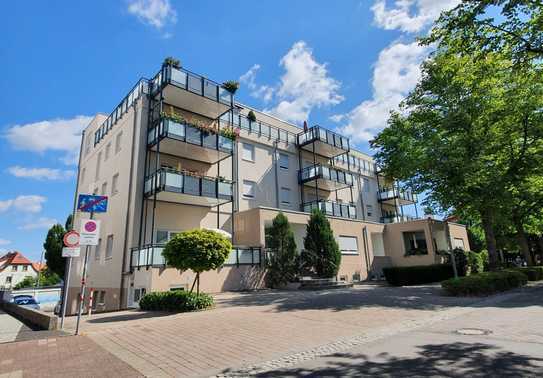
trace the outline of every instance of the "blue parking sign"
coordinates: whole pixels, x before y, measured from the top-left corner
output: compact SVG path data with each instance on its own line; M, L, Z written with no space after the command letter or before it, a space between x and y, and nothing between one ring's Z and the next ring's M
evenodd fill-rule
M77 209L82 212L91 212L102 213L107 211L108 198L107 196L80 194L78 197L78 202Z

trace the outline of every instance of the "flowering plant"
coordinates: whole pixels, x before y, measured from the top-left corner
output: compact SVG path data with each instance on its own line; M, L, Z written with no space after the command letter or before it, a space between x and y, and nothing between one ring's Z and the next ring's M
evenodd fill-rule
M240 133L240 128L226 127L221 129L220 130L220 135L222 135L224 137L234 141L235 140L239 137Z

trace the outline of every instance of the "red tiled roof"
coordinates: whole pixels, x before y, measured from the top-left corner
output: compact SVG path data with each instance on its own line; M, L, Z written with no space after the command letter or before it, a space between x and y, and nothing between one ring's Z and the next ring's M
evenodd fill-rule
M33 262L32 265L33 269L37 272L38 272L45 269L47 267L45 263Z
M0 258L0 272L6 267L10 265L32 265L35 270L38 271L37 268L40 264L38 262L36 267L34 267L34 264L18 251L9 252Z

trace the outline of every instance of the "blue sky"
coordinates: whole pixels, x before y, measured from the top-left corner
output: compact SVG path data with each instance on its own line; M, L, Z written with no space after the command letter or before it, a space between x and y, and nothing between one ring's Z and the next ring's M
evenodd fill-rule
M179 57L185 67L220 82L232 79L242 81L237 100L297 123L321 124L349 135L360 150L371 153L367 141L386 125L387 115L416 83L420 74L418 67L429 51L413 42L416 36L424 33L441 10L454 6L459 0L347 0L331 2L318 0L296 1L244 1L132 0L58 1L42 2L6 2L2 4L4 18L1 24L0 60L3 68L0 99L0 169L3 178L0 190L0 252L19 250L32 259L39 260L47 229L55 222L63 223L72 208L80 133L96 112L110 112L140 77L151 77L158 69L165 56Z

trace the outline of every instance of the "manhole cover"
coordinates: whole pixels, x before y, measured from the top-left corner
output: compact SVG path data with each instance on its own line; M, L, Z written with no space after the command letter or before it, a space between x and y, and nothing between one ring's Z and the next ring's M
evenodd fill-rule
M492 333L492 331L483 329L469 328L462 328L464 329L460 329L456 330L456 333L463 335L486 335Z

